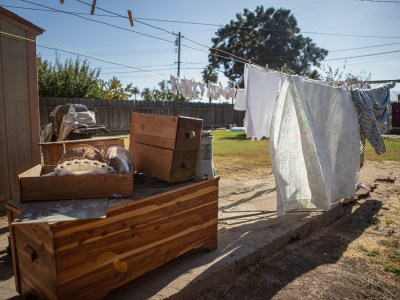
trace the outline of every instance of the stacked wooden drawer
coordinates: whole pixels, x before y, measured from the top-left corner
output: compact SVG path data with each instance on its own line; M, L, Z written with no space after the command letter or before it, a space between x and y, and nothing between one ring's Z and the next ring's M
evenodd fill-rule
M132 113L131 123L130 148L133 158L134 169L139 172L148 174L171 183L184 181L194 179L196 172L197 158L199 150L200 144L202 124L202 120L193 118L164 116L135 113Z

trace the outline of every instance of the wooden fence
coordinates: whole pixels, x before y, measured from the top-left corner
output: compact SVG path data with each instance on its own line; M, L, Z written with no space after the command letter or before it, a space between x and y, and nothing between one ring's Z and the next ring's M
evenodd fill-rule
M113 133L128 133L130 129L130 124L131 112L136 112L161 115L194 117L203 119L203 128L214 128L227 127L232 124L238 126L243 126L244 112L234 110L232 104L224 103L223 104L191 102L183 103L164 101L157 102L153 101L114 100L81 99L60 98L46 98L42 97L40 100L40 120L41 126L50 122L49 115L52 110L58 105L69 103L83 104L90 110L95 111L97 124L103 125Z

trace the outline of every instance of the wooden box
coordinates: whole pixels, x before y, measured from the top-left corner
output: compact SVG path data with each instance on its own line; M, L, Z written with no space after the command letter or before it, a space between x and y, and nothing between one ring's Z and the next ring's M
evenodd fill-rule
M214 250L217 246L218 200L218 178L194 183L185 183L175 188L135 200L110 200L105 219L53 223L13 224L10 231L17 290L23 297L31 294L48 299L100 299L106 296L108 292L193 249L202 248ZM7 204L10 218L15 218L15 208Z
M134 183L133 174L106 174L70 176L47 176L41 177L41 175L49 173L53 171L56 166L45 166L37 165L18 176L20 188L20 198L21 202L48 200L77 199L102 198L109 198L132 197L134 188Z
M114 146L118 146L124 148L124 139L112 137L113 138L99 138L76 140L56 142L40 143L41 149L43 156L43 165L56 165L60 159L63 153L73 147L80 144L85 144L93 146L97 148L102 152L106 153L109 147Z
M131 129L130 150L132 154L134 167L136 171L148 174L169 182L179 182L189 180L194 178L196 173L197 158L200 145L202 124L202 120L193 118L164 116L135 113L132 113L131 124Z

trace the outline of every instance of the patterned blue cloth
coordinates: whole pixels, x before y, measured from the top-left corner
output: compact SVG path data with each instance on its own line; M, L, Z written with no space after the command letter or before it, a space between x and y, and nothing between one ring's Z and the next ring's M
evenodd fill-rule
M352 89L351 91L352 99L356 107L359 119L360 135L360 145L361 165L363 164L365 141L367 139L375 150L376 154L380 155L386 152L385 144L381 135L390 130L390 118L389 114L390 110L390 94L389 89L395 86L391 83L381 87L373 89L368 89L364 90L360 89Z

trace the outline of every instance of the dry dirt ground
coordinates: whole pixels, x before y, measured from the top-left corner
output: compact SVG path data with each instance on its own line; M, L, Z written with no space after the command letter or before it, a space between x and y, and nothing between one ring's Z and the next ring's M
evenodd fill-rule
M377 177L390 175L398 177L394 183L384 182L379 182L374 190L352 203L346 205L346 215L325 228L302 240L294 241L271 257L263 260L253 266L244 269L235 280L225 283L217 289L203 292L198 298L203 299L338 299L400 299L400 164L392 162L367 162L361 173L361 181L366 184L372 184Z
M197 298L206 300L211 299L400 299L400 163L392 162L366 162L361 174L362 182L369 186L377 177L391 175L398 177L394 183L380 182L375 189L363 198L347 205L345 216L309 237L301 240L295 241L272 256L261 261L256 265L243 269L240 275L233 281L227 282L217 289L205 291ZM231 173L221 178L220 196L228 201L240 198L241 194L265 189L267 177L268 185L274 181L271 171L263 168L254 172ZM18 299L15 289L10 258L5 254L0 254L0 299ZM0 217L0 225L6 222L5 217ZM5 235L4 231L0 233L0 237Z

